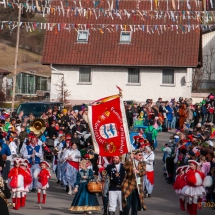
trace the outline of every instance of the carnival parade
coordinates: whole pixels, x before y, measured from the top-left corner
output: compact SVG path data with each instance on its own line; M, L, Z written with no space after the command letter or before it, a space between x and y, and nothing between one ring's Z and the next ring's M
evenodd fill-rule
M158 137L162 132L171 133L170 140L166 140L161 149L163 153L163 174L167 182L175 191L175 195L178 195L178 207L174 211L186 211L191 215L195 215L203 209L203 205L208 203L213 204L215 199L215 171L214 142L215 128L208 108L214 101L214 96L210 95L200 104L192 104L192 99L184 99L165 101L161 98L155 103L148 98L145 104L127 104L122 102L121 93L95 101L89 105L83 105L81 111L58 110L56 106L45 113L39 118L27 117L22 111L18 116L12 113L12 117L7 111L3 111L1 117L1 145L0 149L1 167L1 215L8 215L10 211L24 211L28 204L28 197L34 195L34 202L42 211L48 201L47 194L50 188L49 181L53 178L57 183L53 186L61 186L68 198L74 197L68 209L72 214L77 213L91 214L100 211L105 215L111 215L118 214L122 215L137 214L148 210L147 205L147 198L153 199L153 189L156 182L154 171L156 156L156 151L160 150L158 146ZM199 106L202 111L205 107L208 112L202 120L197 121L194 113L199 110ZM132 136L132 128L137 128L138 132ZM53 148L49 146L51 141L53 144ZM203 112L198 112L201 117Z
M140 215L207 215L215 214L215 92L215 0L207 0L0 0L0 215L63 215L67 214Z

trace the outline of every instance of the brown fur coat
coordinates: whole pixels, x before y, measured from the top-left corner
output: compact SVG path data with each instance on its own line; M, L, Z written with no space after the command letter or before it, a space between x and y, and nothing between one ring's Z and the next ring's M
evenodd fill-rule
M128 160L128 161L125 162L124 166L126 173L123 181L121 186L122 188L122 207L124 208L126 205L126 199L132 192L136 187L137 189L137 183L135 178L135 174L133 172L133 162ZM140 211L142 209L146 210L146 207L144 203L144 194L143 181L143 177L146 173L146 166L145 162L139 162L138 166L136 168L140 173L136 176L139 177L140 177L140 185L138 185L139 189L139 197L140 201L138 205L138 211Z

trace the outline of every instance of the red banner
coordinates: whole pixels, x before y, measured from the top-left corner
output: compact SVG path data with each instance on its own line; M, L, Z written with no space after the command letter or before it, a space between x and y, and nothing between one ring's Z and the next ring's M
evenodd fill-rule
M131 151L130 148L130 142L128 129L125 112L123 101L121 99L118 95L115 95L95 101L91 106L88 106L88 111L89 125L92 133L92 137L95 151L95 153L101 156L119 156L127 153Z

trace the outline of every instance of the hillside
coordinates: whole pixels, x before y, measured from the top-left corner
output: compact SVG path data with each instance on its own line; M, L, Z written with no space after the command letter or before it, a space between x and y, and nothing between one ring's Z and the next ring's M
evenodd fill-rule
M1 58L0 63L0 68L5 68L9 66L14 65L15 55L15 47L10 46L6 44L0 43L0 54ZM32 52L26 51L28 50L20 49L19 48L18 59L18 65L25 63L34 62L40 62L41 56Z
M36 73L45 75L49 76L51 73L50 67L48 66L41 65L40 61L41 59L41 55L19 48L18 57L18 61L17 72L28 71L36 71ZM0 63L0 68L3 68L9 71L13 72L14 68L15 52L15 47L9 45L4 42L6 41L3 41L3 44L0 40L0 54L1 58Z

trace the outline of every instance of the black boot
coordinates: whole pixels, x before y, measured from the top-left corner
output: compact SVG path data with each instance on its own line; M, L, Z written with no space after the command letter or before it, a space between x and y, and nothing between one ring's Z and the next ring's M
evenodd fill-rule
M103 215L108 215L107 210L108 209L104 209L104 211Z
M123 211L120 211L120 215L123 215Z
M111 211L110 212L109 210L108 215L115 215L115 212Z

